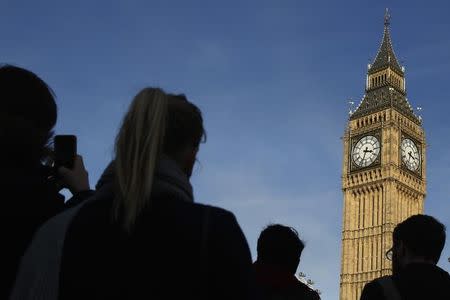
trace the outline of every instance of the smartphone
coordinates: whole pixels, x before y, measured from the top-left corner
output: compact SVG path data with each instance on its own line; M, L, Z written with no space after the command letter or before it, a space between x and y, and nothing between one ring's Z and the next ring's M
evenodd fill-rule
M55 165L57 167L63 166L67 168L72 169L77 152L77 140L75 135L55 135L54 140Z

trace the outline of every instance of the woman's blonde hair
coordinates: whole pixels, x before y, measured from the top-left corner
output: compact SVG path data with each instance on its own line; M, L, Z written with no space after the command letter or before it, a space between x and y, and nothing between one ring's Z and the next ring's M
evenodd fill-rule
M113 206L114 219L120 219L123 226L126 231L131 231L138 216L142 209L146 206L151 194L154 172L159 155L162 151L166 124L166 118L168 107L168 101L166 93L162 90L158 88L145 88L137 94L133 100L125 117L116 139L115 150L116 154L115 163L116 186L117 190Z
M198 148L199 144L206 138L201 111L183 95L166 94L163 90L156 88L145 88L135 96L125 117L116 139L115 150L116 154L115 163L116 195L113 205L113 218L121 223L126 231L130 232L133 228L139 215L145 207L149 206L155 170L160 154L164 153L172 158L176 158L179 153L187 147Z

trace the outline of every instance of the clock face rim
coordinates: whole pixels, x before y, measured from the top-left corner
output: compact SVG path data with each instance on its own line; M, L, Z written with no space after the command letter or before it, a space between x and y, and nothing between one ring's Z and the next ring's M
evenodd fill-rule
M402 138L401 145L400 144L401 154L400 152L402 162L407 169L412 172L417 172L421 169L420 168L422 162L421 159L421 155L418 144L411 138L410 138L406 136ZM404 150L406 153L406 147L405 143L406 141L410 141L414 149L411 150L415 150L417 154L418 158L418 162L415 168L409 166L411 165L409 161L405 159Z
M351 154L351 158L356 167L360 168L364 168L372 166L376 161L380 155L381 149L381 144L379 138L373 134L367 134L357 139L357 140L352 149ZM361 148L364 147L364 144L368 144L368 142L364 143L358 151L357 147L364 139L368 139L366 138L374 139L375 141L376 149L372 143L370 145L371 151L375 150L375 149L377 150L375 155L372 155L372 157L367 164L361 164L361 162L358 163L356 158L355 160L355 156L357 156L361 157L361 152ZM369 150L367 147L365 150ZM365 151L363 150L362 150L363 153Z

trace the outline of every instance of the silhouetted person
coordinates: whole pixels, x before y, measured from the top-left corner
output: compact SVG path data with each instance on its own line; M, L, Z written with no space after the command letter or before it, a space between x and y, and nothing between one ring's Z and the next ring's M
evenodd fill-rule
M74 170L61 169L63 182L76 196L65 204L64 198L59 192L59 188L55 183L48 179L52 172L40 162L50 154L48 147L52 137L52 131L57 119L57 109L53 94L45 82L31 72L14 66L5 65L0 67L0 139L2 143L0 154L2 161L0 168L1 209L0 224L0 234L2 238L1 249L0 270L2 277L0 288L0 299L7 299L13 284L20 259L31 241L33 235L40 225L53 216L79 201L85 197L82 192L89 190L88 178L80 157L76 160Z
M249 299L251 295L251 257L246 240L233 214L222 209L194 203L192 187L189 181L200 144L205 136L201 111L183 96L169 96L159 89L147 88L137 94L129 108L116 139L114 161L107 168L98 183L95 196L81 206L51 220L42 228L24 259L12 299L30 299L27 295L45 295L46 300L59 299ZM61 249L57 250L60 239L65 241ZM51 260L60 255L62 250L61 260Z
M392 259L392 267L393 275L380 278L366 284L363 290L361 300L370 300L375 299L379 300L398 299L404 300L423 299L431 299L435 300L442 299L450 299L450 275L436 265L444 248L446 236L445 231L445 226L432 217L425 215L414 215L396 226L393 233L393 248L386 253L386 259Z
M254 264L254 268L256 279L256 284L262 299L278 299L282 300L287 299L320 299L319 295L305 284L300 281L294 276L300 261L301 254L304 248L304 243L300 240L297 231L293 228L277 224L267 226L262 232L258 238L257 247L257 259Z

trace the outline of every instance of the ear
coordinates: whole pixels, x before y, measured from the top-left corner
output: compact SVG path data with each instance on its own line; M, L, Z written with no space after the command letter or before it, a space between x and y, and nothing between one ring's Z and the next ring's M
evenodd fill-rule
M409 253L409 252L406 246L402 241L398 241L397 249L397 253L399 257L406 257Z

